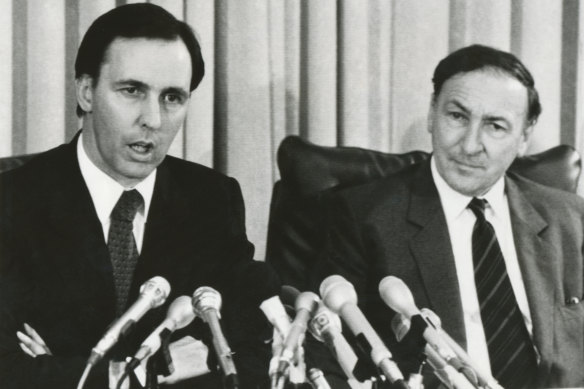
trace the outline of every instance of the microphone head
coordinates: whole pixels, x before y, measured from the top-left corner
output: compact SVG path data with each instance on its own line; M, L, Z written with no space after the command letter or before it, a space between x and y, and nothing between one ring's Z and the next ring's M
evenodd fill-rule
M320 298L316 294L312 292L307 291L299 294L295 302L295 308L296 312L301 310L305 310L309 312L311 317L315 313L319 306Z
M320 286L320 293L324 303L329 309L338 314L343 306L348 303L357 305L357 295L353 285L340 275L331 275L323 280Z
M292 307L295 305L295 302L299 295L300 295L300 291L296 288L292 286L288 285L283 285L280 292L279 296L283 304Z
M222 301L220 293L214 289L206 286L202 286L197 289L194 293L192 299L192 306L195 313L198 316L205 317L204 312L210 309L215 309L218 313L220 310L222 305Z
M151 307L154 308L161 306L165 302L167 298L170 293L171 289L170 285L166 279L160 276L155 276L144 283L140 288L140 294L150 299L151 303Z
M340 317L329 309L321 302L319 305L318 309L309 323L309 329L313 336L319 341L324 342L323 332L327 331L336 331L340 333L342 330L342 326Z
M419 309L416 307L412 293L406 285L401 279L394 276L387 276L382 279L379 285L379 293L384 302L393 310L404 315L408 320L412 316L420 313Z
M183 295L176 298L170 305L167 312L167 317L174 321L174 330L181 329L185 327L193 321L196 316L191 302L191 297Z

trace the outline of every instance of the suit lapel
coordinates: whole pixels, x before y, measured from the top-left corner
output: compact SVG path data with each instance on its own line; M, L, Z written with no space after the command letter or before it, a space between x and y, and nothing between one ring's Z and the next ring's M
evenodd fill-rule
M185 197L184 192L179 190L179 185L174 184L170 171L168 160L165 160L158 168L151 206L147 220L142 251L136 271L136 278L149 277L164 267L164 263L168 263L168 258L176 249L173 244L177 228L179 231L188 219L185 210L192 210L198 203Z
M425 162L420 168L413 179L410 207L408 211L408 221L420 230L411 237L409 245L412 255L417 264L431 309L441 318L443 328L458 342L464 347L466 343L463 315L456 269L448 230L438 193L432 178L429 162Z
M48 212L49 226L49 235L55 235L49 242L57 251L54 259L57 270L63 276L65 285L71 285L72 293L83 293L90 290L90 285L86 284L88 280L96 280L96 284L105 285L106 294L113 299L113 279L111 265L101 225L97 216L94 206L78 165L76 151L77 136L70 144L63 146L63 150L58 159L55 176L43 178L50 187L56 189L47 191L49 198Z
M533 332L535 344L541 354L552 355L553 351L554 317L554 306L560 303L554 285L560 284L559 267L553 262L557 255L553 246L544 239L547 223L529 202L512 179L506 178L507 195L510 207L512 227L514 234L514 239L519 263L522 273L533 323ZM541 367L549 369L550 365Z

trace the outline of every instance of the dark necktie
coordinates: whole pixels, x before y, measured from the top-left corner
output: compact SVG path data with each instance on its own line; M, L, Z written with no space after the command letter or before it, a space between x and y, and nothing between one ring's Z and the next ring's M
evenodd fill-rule
M537 370L536 355L523 318L515 297L505 264L501 249L497 240L493 226L485 218L484 211L487 201L474 198L468 205L477 218L472 235L472 248L474 267L474 272L481 316L484 328L493 375L504 388L522 388L532 382Z
M113 269L114 281L116 293L116 311L118 317L125 311L128 294L138 257L138 252L134 238L133 231L133 220L138 210L143 204L143 199L137 190L131 190L129 191L124 191L111 213L111 221L108 238L108 248Z

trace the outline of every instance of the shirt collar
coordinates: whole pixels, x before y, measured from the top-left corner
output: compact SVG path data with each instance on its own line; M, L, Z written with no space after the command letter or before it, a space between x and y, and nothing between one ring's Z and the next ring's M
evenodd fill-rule
M434 181L439 194L442 206L446 217L448 221L455 220L464 212L472 198L458 192L449 186L439 173L437 169L434 157L431 157L431 170ZM502 215L503 213L506 199L505 194L505 181L503 175L484 196L480 196L481 199L486 199L494 215Z
M77 148L77 155L78 161L82 175L91 195L99 220L103 223L109 220L110 214L121 195L124 190L135 189L141 194L144 200L144 208L137 211L145 217L148 213L152 198L156 176L156 169L142 181L133 188L126 188L120 184L96 166L89 158L83 147L83 133L81 133L78 139Z

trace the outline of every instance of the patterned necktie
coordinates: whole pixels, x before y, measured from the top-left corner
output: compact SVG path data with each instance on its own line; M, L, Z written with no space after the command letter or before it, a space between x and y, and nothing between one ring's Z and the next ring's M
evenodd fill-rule
M532 382L537 370L537 364L535 352L519 307L517 303L507 271L501 249L497 240L493 226L485 218L484 211L487 201L473 198L468 207L473 211L477 219L473 229L472 238L472 248L474 267L474 272L481 316L484 328L493 375L504 388L522 388Z
M116 311L118 317L125 311L128 294L138 257L138 252L133 234L133 220L138 210L143 204L143 199L137 190L132 190L128 191L124 191L111 213L111 221L108 238L108 248L113 269L114 281L116 293Z

